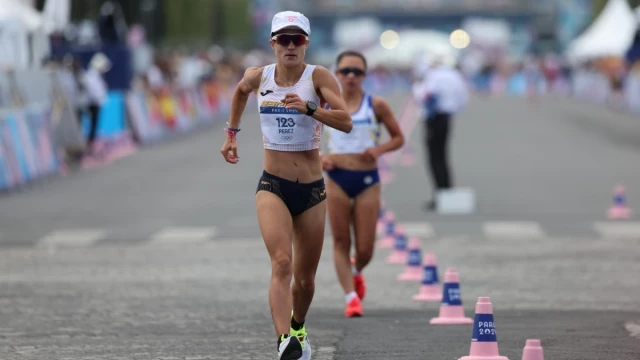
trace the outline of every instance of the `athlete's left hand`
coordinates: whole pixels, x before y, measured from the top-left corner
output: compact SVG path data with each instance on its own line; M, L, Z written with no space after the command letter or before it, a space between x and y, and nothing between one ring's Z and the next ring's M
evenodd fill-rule
M363 157L366 161L376 161L377 159L381 154L381 153L378 148L372 147L373 148L368 148L364 151L362 155Z
M303 114L307 113L307 102L302 100L297 94L293 93L288 93L284 96L286 97L280 101L285 104L285 108L290 109L294 109Z

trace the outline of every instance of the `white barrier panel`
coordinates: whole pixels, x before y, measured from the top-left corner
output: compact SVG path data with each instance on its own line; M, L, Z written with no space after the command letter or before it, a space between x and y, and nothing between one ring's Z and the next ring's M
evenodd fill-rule
M454 188L452 189L442 190L437 193L437 212L440 214L469 214L474 212L476 207L476 199L474 190L470 188Z

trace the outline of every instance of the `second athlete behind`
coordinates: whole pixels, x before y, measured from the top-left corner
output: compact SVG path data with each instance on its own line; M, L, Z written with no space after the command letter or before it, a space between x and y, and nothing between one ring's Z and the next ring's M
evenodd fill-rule
M326 184L328 212L334 243L334 263L338 278L346 297L345 317L357 317L363 315L362 302L366 293L366 285L362 272L373 257L376 234L376 224L380 207L381 189L377 164L377 158L386 153L401 148L404 143L404 136L390 107L384 99L367 93L362 89L362 83L366 75L367 67L366 59L360 52L346 51L338 55L336 75L342 88L342 94L352 118L353 128L350 134L327 128L328 142L328 154L322 157L323 168L328 176ZM382 144L378 143L382 124L390 135L390 140ZM355 234L355 257L351 258L351 225Z

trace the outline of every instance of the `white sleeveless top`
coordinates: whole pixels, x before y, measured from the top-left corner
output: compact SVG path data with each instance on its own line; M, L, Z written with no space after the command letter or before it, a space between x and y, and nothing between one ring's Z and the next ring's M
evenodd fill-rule
M373 97L365 92L359 109L351 115L353 126L352 130L349 134L327 127L328 143L328 150L329 154L346 154L361 153L368 148L377 146L380 138L380 123L376 117L373 105Z
M265 149L284 151L305 151L319 148L322 134L322 123L294 109L287 109L281 101L287 93L295 93L304 101L312 101L319 107L321 106L319 97L316 93L312 77L316 65L307 65L299 81L291 87L279 87L275 82L274 78L276 65L272 64L264 67L260 86L257 95L257 99L259 107L259 113L263 138L263 145Z

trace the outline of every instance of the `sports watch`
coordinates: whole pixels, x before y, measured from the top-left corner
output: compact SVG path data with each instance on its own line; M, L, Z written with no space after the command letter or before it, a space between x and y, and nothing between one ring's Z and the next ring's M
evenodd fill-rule
M317 110L317 106L314 102L308 101L306 105L307 110L306 115L308 116L312 116L315 112Z

